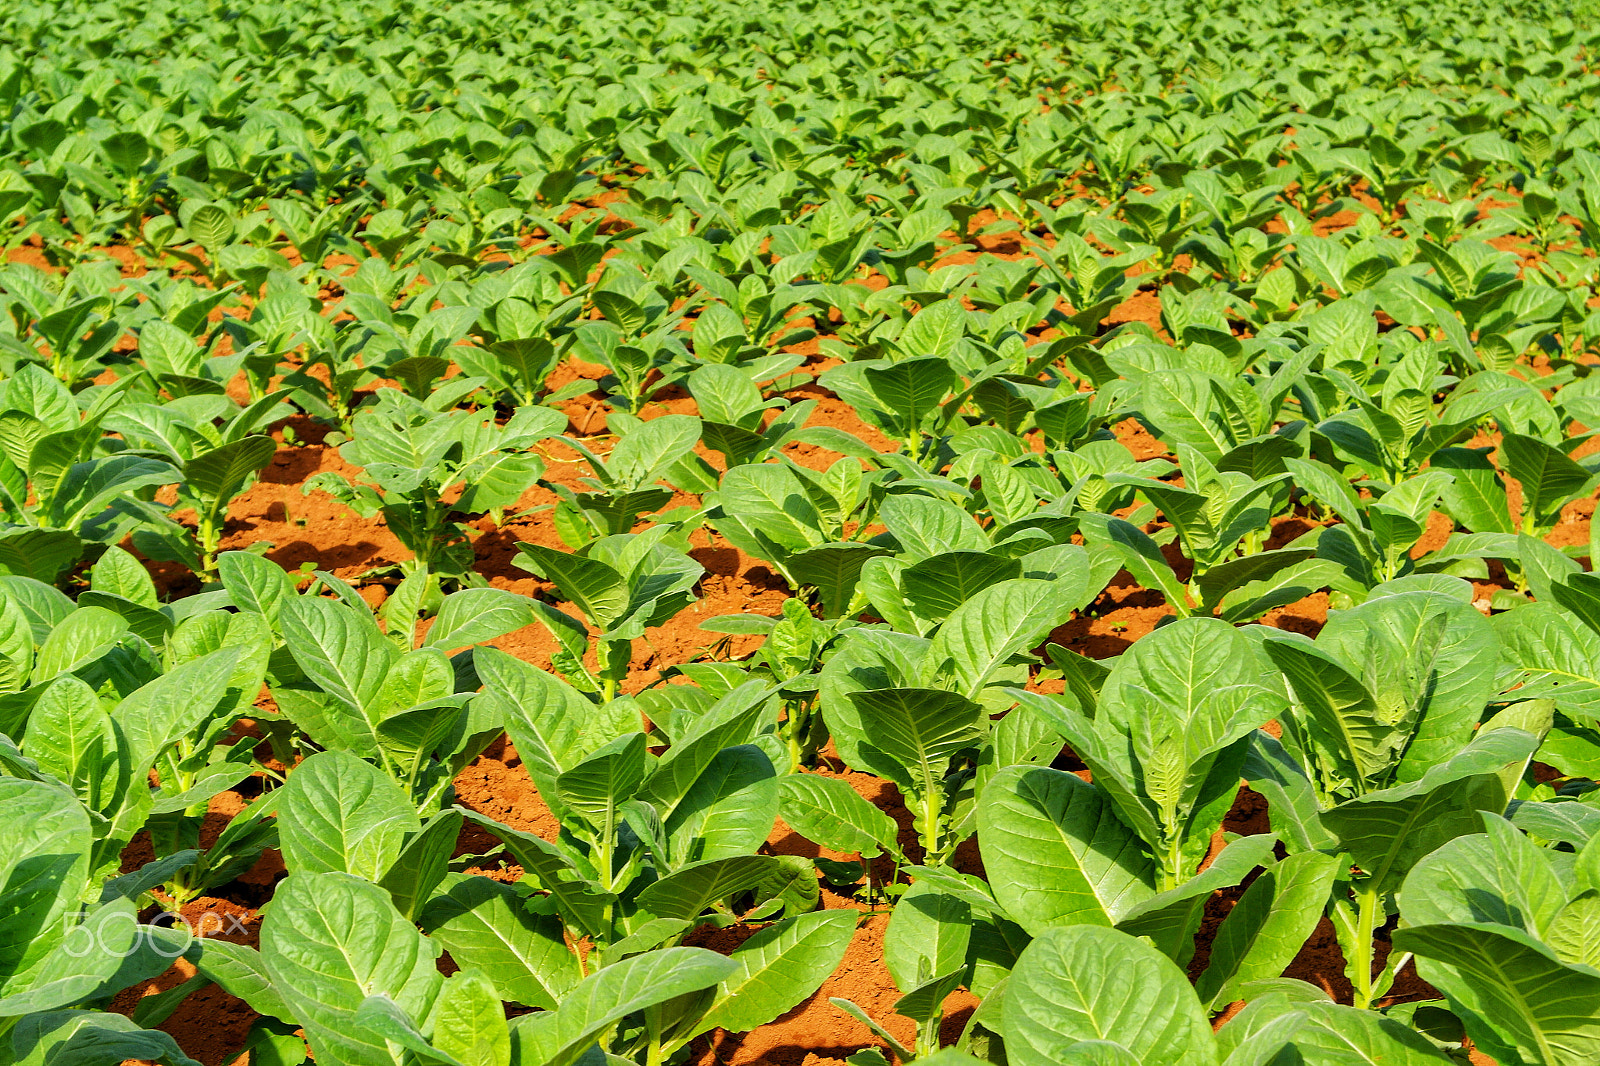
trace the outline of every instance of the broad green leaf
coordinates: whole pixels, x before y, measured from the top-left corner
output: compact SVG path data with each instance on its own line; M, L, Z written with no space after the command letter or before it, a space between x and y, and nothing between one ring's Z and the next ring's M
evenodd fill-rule
M378 693L399 651L384 637L370 617L342 603L317 597L300 597L282 602L278 619L289 651L309 679L363 716Z
M897 986L906 994L932 980L963 969L971 936L972 914L970 905L956 895L944 893L928 881L918 881L897 901L883 943L884 962Z
M647 766L646 736L642 733L635 733L608 743L562 774L557 778L557 791L564 805L582 815L602 832L609 834L615 824L617 808L634 794L645 777Z
M85 889L89 871L90 827L86 811L66 789L56 784L0 776L0 802L13 820L11 829L0 835L0 991L10 977L36 963L59 939L65 914Z
M1524 531L1530 532L1553 524L1562 505L1587 487L1592 479L1591 473L1560 450L1536 438L1510 432L1502 434L1500 456L1507 473L1523 486Z
M537 836L508 827L476 812L461 810L464 817L501 840L517 861L548 893L564 923L596 938L610 931L605 913L613 898L596 882L586 879L567 854L555 845Z
M1542 937L1569 899L1545 852L1504 819L1486 813L1481 817L1488 832L1462 836L1450 841L1420 860L1407 876L1397 899L1409 923L1489 922L1519 928L1536 937Z
M860 579L862 568L869 559L889 554L888 549L857 542L824 543L801 551L789 557L786 564L792 577L802 585L814 586L822 595L825 617L835 618L844 614Z
M750 890L777 870L781 863L777 857L761 855L743 855L709 860L683 868L647 886L638 896L638 905L656 918L693 920L709 906L728 897Z
M1161 1062L1181 1066L1212 1066L1217 1060L1211 1028L1183 972L1154 948L1126 934L1099 926L1079 925L1047 929L1024 950L1007 985L1003 1013L1003 1033L1008 1061L1019 1066L1055 1066L1070 1061L1069 1052L1082 1041L1105 1041L1127 1050L1135 1062Z
M49 947L26 973L12 977L0 988L0 1018L16 1018L36 1012L57 1010L90 998L107 984L139 949L141 936L134 904L129 900L119 897L89 912L83 919L52 930L45 940ZM153 976L148 970L134 976L134 981Z
M424 640L424 646L435 646L447 650L486 642L538 621L529 599L502 589L481 588L462 590L446 597Z
M536 1062L546 1066L570 1066L613 1025L630 1014L718 984L738 971L738 963L702 948L675 947L645 953L607 966L577 986L562 1002L558 1010L546 1014L524 1016L513 1029L513 1045L520 1049L520 1062Z
M1053 582L1019 579L988 586L954 609L933 639L924 664L925 681L950 676L957 691L969 699L977 699L996 671L1012 656L1029 651L1057 627L1069 619L1075 605L1063 599Z
M450 976L444 983L432 1016L432 1043L440 1050L452 1056L464 1066L508 1066L511 1054L509 1033L502 1004L497 991L482 971L464 970Z
M1138 838L1121 822L1103 791L1071 774L1042 767L1012 766L998 771L983 790L978 807L978 836L993 891L1009 915L1035 936L1051 926L1083 923L1109 926L1115 924L1129 908L1153 895L1153 872Z
M224 505L245 488L247 482L271 461L276 452L276 445L270 437L252 436L225 444L197 455L183 465L185 487L205 501L214 501Z
M1523 764L1537 746L1537 738L1519 729L1507 728L1481 734L1451 760L1433 768L1422 779L1347 801L1322 813L1322 823L1338 837L1341 845L1382 891L1392 891L1416 862L1452 838L1477 831L1481 825L1478 811L1503 812L1507 796L1499 773L1509 766Z
M1239 997L1243 986L1252 980L1279 976L1293 960L1322 917L1340 865L1335 857L1317 852L1303 852L1284 859L1263 872L1244 893L1218 929L1212 947L1210 963L1196 984L1196 993L1213 1011Z
M1372 692L1380 701L1385 717L1394 717L1396 702L1418 720L1395 774L1399 781L1415 780L1457 751L1469 740L1495 687L1495 635L1488 621L1471 605L1444 594L1419 591L1377 597L1350 610L1333 614L1316 641L1347 663L1360 663L1370 656L1373 639L1385 640L1396 652L1408 671L1406 678L1382 678Z
M396 908L406 917L415 920L430 897L448 872L448 865L456 846L463 820L459 810L446 810L437 813L427 820L421 831L408 839L398 855L383 874L378 883L389 891Z
M772 831L779 809L779 779L767 755L756 745L739 745L719 751L675 808L665 826L673 866L752 853L764 843Z
M382 1038L357 1022L356 1015L366 997L381 993L390 997L409 1016L423 1016L437 995L441 979L435 964L439 949L395 910L385 890L363 879L338 872L309 873L294 873L276 887L273 908L261 926L261 956L265 969L296 1019L303 1025L314 1055L354 1066L393 1066L399 1062Z
M696 1027L703 1032L717 1027L735 1033L748 1032L768 1023L799 1004L839 967L857 926L857 914L849 909L819 911L796 916L765 927L735 950L730 957L736 968L718 983L715 1000Z
M908 434L919 429L930 413L936 410L959 380L949 361L939 355L922 355L884 366L868 366L863 373L865 383L884 410L894 415L901 434Z
M580 610L591 624L603 630L608 629L626 613L629 600L628 582L625 577L605 562L529 543L519 543L519 550L529 561L528 570L554 583L565 598Z
M377 882L400 854L407 836L423 829L412 804L394 782L364 760L345 752L329 751L315 754L297 766L290 778L279 806L279 831L286 864L292 872L315 874L333 872L352 874Z
M420 924L430 937L442 944L459 966L479 968L493 983L501 999L552 1011L583 976L576 956L565 943L560 922L555 916L533 914L513 888L486 877L453 875L444 892L431 898L421 913Z
M250 552L233 551L221 553L216 560L222 582L234 604L242 610L258 612L276 626L281 604L295 596L294 586L282 568L269 560Z
M24 752L44 771L67 783L90 811L107 814L132 783L133 768L126 763L127 753L120 750L120 734L92 688L74 676L64 676L51 683L35 703L22 739Z
M861 854L863 858L871 858L883 852L897 853L897 826L890 817L859 794L842 779L807 773L794 773L780 780L780 815L788 826L809 840L836 851Z
M141 1028L137 1022L118 1014L83 1010L58 1010L28 1016L20 1020L8 1040L18 1066L44 1066L47 1062L64 1066L117 1066L126 1060L156 1062L166 1066L201 1066L198 1062L184 1054L173 1037L162 1031Z
M962 604L989 586L1021 576L1021 565L1017 560L982 552L960 551L941 553L908 567L900 576L900 582L911 607L923 618L941 621Z
M951 756L979 741L984 720L980 706L959 694L933 688L900 688L861 691L850 696L859 712L866 744L861 753L871 770L924 797L937 788L944 775Z
M1396 948L1416 954L1419 976L1450 997L1475 1044L1497 1061L1536 1063L1542 1066L1578 1066L1600 1057L1600 1017L1592 1007L1600 998L1600 975L1562 963L1549 949L1519 929L1488 923L1457 923L1404 926L1392 935Z

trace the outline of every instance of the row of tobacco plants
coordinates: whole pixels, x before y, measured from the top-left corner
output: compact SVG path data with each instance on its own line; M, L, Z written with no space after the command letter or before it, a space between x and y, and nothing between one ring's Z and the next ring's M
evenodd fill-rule
M1010 5L582 1L544 12L487 0L241 5L196 0L0 2L0 519L0 1061L58 1066L194 1061L161 1023L211 983L257 1011L250 1062L352 1066L556 1066L684 1062L713 1031L749 1032L810 998L845 956L862 912L818 907L821 881L891 915L882 950L903 1022L834 1002L881 1038L850 1062L1222 1065L1464 1062L1565 1066L1600 1060L1600 554L1580 530L1598 481L1600 145L1592 18L1514 3ZM349 465L303 485L388 528L404 547L379 609L333 572L287 573L263 545L225 551L233 502L314 423ZM707 542L771 570L791 591L778 614L706 618L705 651L638 676L646 635L697 605ZM271 848L285 864L253 946L181 936L164 914L222 890ZM560 831L535 836L456 803L456 777L507 736ZM1102 661L1051 636L1133 582L1165 604L1160 625ZM473 539L512 520L555 530L519 558L546 591L525 597L482 576ZM1346 961L1347 1001L1282 973L1326 917ZM903 828L822 764L891 782L912 817ZM1219 834L1243 782L1267 802L1270 833ZM121 1015L104 1008L183 956L193 975ZM1331 607L1315 639L1259 620L1310 596ZM530 625L554 638L549 670L494 647ZM769 853L776 822L853 863ZM213 797L233 789L255 798L217 835L200 832ZM960 988L976 999L954 1047L939 1048L945 1001ZM687 944L735 924L749 934L730 955ZM1432 992L1397 1004L1389 989L1409 965ZM550 456L579 457L582 479L552 477ZM955 860L975 838L983 877Z

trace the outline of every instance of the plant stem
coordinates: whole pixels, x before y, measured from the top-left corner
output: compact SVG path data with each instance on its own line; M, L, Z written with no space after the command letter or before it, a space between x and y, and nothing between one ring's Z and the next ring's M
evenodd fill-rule
M1373 940L1378 917L1382 909L1382 895L1372 888L1369 880L1365 883L1358 883L1354 890L1356 902L1356 923L1353 937L1351 967L1353 1005L1361 1010L1370 1008L1373 997Z
M202 579L207 582L214 582L220 579L217 567L217 556L220 546L219 514L220 501L213 501L211 506L201 513L198 520L197 536L201 549Z
M940 1039L940 1029L942 1021L942 1008L931 1017L924 1020L919 1029L917 1043L915 1049L918 1057L935 1054L939 1049Z

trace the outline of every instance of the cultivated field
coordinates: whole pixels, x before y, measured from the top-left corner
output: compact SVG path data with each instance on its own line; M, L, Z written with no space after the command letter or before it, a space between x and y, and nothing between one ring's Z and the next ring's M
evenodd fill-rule
M1042 3L583 0L546 9L496 0L0 4L0 1066L347 1066L1008 1066L1594 1066L1600 1055L1600 449L1600 14L1591 3Z

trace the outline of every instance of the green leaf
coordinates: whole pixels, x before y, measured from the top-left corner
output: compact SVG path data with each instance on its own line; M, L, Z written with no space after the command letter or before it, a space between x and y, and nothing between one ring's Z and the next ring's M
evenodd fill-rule
M927 881L918 881L897 902L884 940L883 951L884 962L897 986L908 995L927 983L964 970L972 928L971 906L956 895L944 893Z
M671 822L679 804L683 802L698 779L725 749L753 742L772 712L768 706L769 686L753 680L730 691L693 721L691 728L678 737L668 751L656 761L637 798L653 805L665 821Z
M983 715L979 705L956 693L930 688L899 688L860 691L849 696L860 714L866 745L861 751L873 771L924 797L936 791L952 756L980 740Z
M592 753L557 779L557 791L564 805L587 818L595 826L605 831L615 824L617 808L637 791L646 773L646 736L641 732L618 738Z
M942 553L913 564L901 573L900 582L911 607L923 618L940 621L977 593L997 583L1022 576L1019 561L983 552L959 551Z
M673 811L665 826L672 865L677 867L702 861L752 853L762 846L771 833L779 812L779 779L766 752L754 745L737 745L718 752Z
M780 815L787 825L807 839L835 851L860 854L864 858L872 858L883 852L898 854L896 822L859 794L842 779L807 773L797 773L784 776L780 783Z
M1549 949L1521 930L1488 923L1453 923L1402 927L1393 934L1395 948L1416 954L1419 975L1450 998L1475 1044L1497 1061L1535 1063L1545 1066L1579 1066L1600 1057L1600 1018L1591 1005L1600 999L1600 975L1562 963Z
M37 962L58 941L64 916L86 887L91 839L87 813L66 789L57 784L0 776L0 803L14 820L11 829L0 835L0 990L7 979Z
M274 985L258 950L216 938L203 938L191 941L185 955L203 975L259 1013L298 1027L295 1017Z
M1122 932L1097 926L1081 925L1047 929L1023 951L1007 985L1003 1017L1003 1034L1008 1061L1018 1066L1055 1066L1070 1061L1073 1047L1083 1041L1105 1041L1128 1051L1134 1062L1158 1062L1179 1066L1211 1066L1218 1060L1209 1024L1184 973L1156 949Z
M184 487L209 504L225 504L244 489L247 482L269 463L276 453L276 443L264 435L244 438L198 454L183 465Z
M217 559L218 570L223 584L235 606L242 610L259 613L276 626L281 605L296 595L294 586L282 567L252 552L232 551L221 553Z
M712 904L753 888L782 865L780 858L763 855L742 855L709 860L685 867L645 887L638 895L639 907L657 918L691 920L697 918Z
M463 820L459 811L447 810L436 813L427 820L421 831L408 839L399 854L384 872L379 884L390 892L393 902L402 915L415 920L448 871L448 865L456 846Z
M1538 439L1515 433L1503 433L1500 454L1507 473L1522 485L1524 494L1524 525L1539 529L1553 527L1561 506L1585 490L1592 476L1589 471L1570 458L1562 451Z
M538 620L530 599L503 589L487 588L471 588L458 591L445 598L423 642L423 647L439 647L446 651L489 641L534 623Z
M85 542L75 533L69 530L19 528L5 531L0 537L0 573L29 578L53 585L62 572L84 556Z
M716 498L724 515L748 527L789 553L798 553L825 543L828 539L822 531L823 520L798 476L785 466L765 463L736 466L724 475L718 487Z
M41 644L35 660L32 683L36 686L48 680L73 671L100 658L128 631L126 624L119 616L103 608L90 606L77 608L58 621Z
M290 776L279 807L279 831L286 864L291 871L310 873L337 872L352 874L374 881L380 880L401 852L407 836L423 829L412 804L394 782L368 763L346 752L326 751L315 754L300 764Z
M436 995L441 981L435 962L439 949L393 908L387 892L366 880L343 873L295 873L277 886L271 911L261 925L261 957L265 969L296 1019L302 1024L315 1057L357 1066L398 1066L382 1038L358 1022L356 1014L367 997L380 993L392 999L408 1017L423 1016Z
M1259 730L1251 735L1251 743L1243 768L1243 776L1252 789L1267 798L1271 828L1295 851L1309 851L1332 847L1336 842L1320 821L1320 808L1315 791L1303 768L1293 759L1277 738Z
M566 812L559 799L556 781L560 774L612 739L642 729L636 706L621 702L600 709L556 676L492 647L478 647L474 652L474 666L485 687L476 699L488 703L496 719L503 723L534 784L558 818Z
M528 570L556 585L563 597L579 609L591 624L602 630L608 629L626 613L629 600L628 581L612 567L604 562L520 541L517 548L529 561Z
M983 790L978 805L978 837L995 897L1013 919L1035 936L1052 926L1070 924L1113 925L1133 906L1153 896L1153 872L1138 837L1127 829L1102 791L1074 775L1042 767L1012 766L999 770Z
M559 918L529 912L522 897L511 887L483 876L455 876L450 880L444 892L432 898L421 912L420 924L430 937L442 944L459 966L478 968L490 978L500 999L552 1011L583 977L576 955L565 943Z
M394 644L386 639L368 614L333 600L303 596L281 603L279 620L285 642L296 663L312 682L362 716L367 734L375 724L364 714L373 705L391 668L399 654Z
M1410 737L1394 774L1398 781L1415 780L1460 750L1471 737L1487 702L1497 690L1494 632L1487 619L1462 599L1436 592L1418 591L1379 596L1331 617L1316 641L1345 663L1362 664L1374 678L1370 690L1378 702L1379 718L1409 723Z
M688 415L665 415L635 426L621 439L608 457L603 469L595 469L595 475L603 481L609 476L623 490L636 490L653 484L663 476L672 465L690 453L701 434L701 420Z
M948 552L959 551L986 552L990 546L989 538L973 517L955 503L918 494L896 493L885 498L880 510L880 518L901 547L900 558L912 563Z
M1015 655L1029 651L1057 627L1069 619L1076 605L1062 595L1055 582L1019 579L988 586L954 609L933 639L922 671L925 682L948 676L954 680L954 688L967 699L976 700L999 668Z
M1318 740L1318 754L1357 788L1380 777L1392 764L1396 732L1395 724L1380 713L1376 700L1363 683L1323 649L1307 641L1271 637L1261 644L1268 657L1284 674L1301 708L1305 710L1311 735Z
M120 756L118 736L112 720L91 687L74 676L60 677L46 688L33 707L23 738L23 750L42 770L66 783L91 812L107 813L130 784L131 767Z
M945 358L935 355L924 355L883 366L872 366L864 369L863 378L875 399L890 413L896 416L899 430L903 436L920 428L930 413L936 410L958 381L955 371Z
M0 1018L16 1018L36 1012L58 1010L91 997L118 973L124 961L136 953L141 935L133 902L119 897L91 911L82 921L50 930L42 939L49 947L19 980L13 979L0 986ZM44 863L33 863L29 873ZM134 980L152 975L147 971Z
M786 565L795 582L817 588L822 595L825 618L837 618L844 614L859 581L862 568L870 558L891 554L887 548L856 542L824 543L798 552L788 558Z
M714 1001L696 1027L698 1033L720 1028L732 1033L747 1032L769 1023L810 996L840 965L856 930L857 914L850 910L827 910L804 914L764 927L729 956L736 968L718 984Z
M1131 908L1117 924L1117 928L1132 935L1149 938L1152 944L1181 966L1187 966L1195 951L1195 933L1202 919L1204 906L1216 890L1237 886L1255 868L1271 864L1277 839L1272 834L1256 834L1231 840L1203 871L1174 888L1153 896Z
M1483 732L1454 757L1431 770L1419 780L1349 800L1322 813L1322 821L1361 868L1371 876L1377 891L1393 891L1416 861L1454 837L1477 831L1481 823L1478 812L1501 813L1508 797L1500 773L1509 766L1523 765L1538 745L1537 737L1519 729L1508 728Z
M510 1037L502 1004L497 991L483 972L463 969L445 981L433 1013L433 1045L466 1066L507 1066L511 1058Z
M515 859L549 894L565 924L593 938L608 934L607 908L614 898L593 881L586 879L561 849L537 836L513 829L475 812L462 810L464 817L502 841Z
M1435 453L1430 464L1431 468L1447 471L1452 475L1452 481L1441 489L1444 508L1455 521L1471 532L1513 533L1514 527L1509 513L1505 487L1488 456L1483 452L1461 448L1444 448Z
M262 664L259 649L254 664L247 660L248 650L236 645L223 647L179 665L131 693L117 705L112 714L125 737L127 756L134 773L140 774L155 763L160 754L198 730L220 710L225 712L236 706L229 697L229 690L248 691L252 697L260 690Z
M1147 588L1159 590L1175 613L1185 617L1190 611L1186 593L1155 541L1137 527L1122 519L1088 515L1081 520L1086 534L1101 543L1108 543L1116 550L1124 565L1139 583Z
M8 1050L15 1053L13 1061L22 1066L117 1066L127 1060L156 1062L168 1066L201 1066L198 1062L184 1054L174 1039L165 1032L140 1028L136 1022L117 1014L79 1010L59 1010L32 1015L21 1019L10 1037Z
M573 989L555 1012L524 1016L513 1029L513 1040L521 1053L517 1061L539 1063L543 1066L570 1066L619 1020L652 1006L715 986L738 971L738 963L702 948L674 947L639 955L608 965Z
M1321 918L1340 867L1336 857L1316 852L1304 852L1289 857L1268 868L1250 885L1218 929L1213 945L1210 963L1196 984L1196 994L1213 1011L1242 996L1242 987L1253 980L1278 977L1293 960Z
M1462 836L1448 842L1416 863L1408 875L1397 899L1410 924L1433 924L1455 922L1489 922L1518 928L1541 938L1568 902L1568 894L1557 876L1546 851L1534 844L1509 821L1488 813L1481 816L1487 832Z
M147 607L156 608L159 604L154 584L148 572L141 563L130 554L118 547L113 546L106 549L91 571L91 587L96 591L114 594Z

